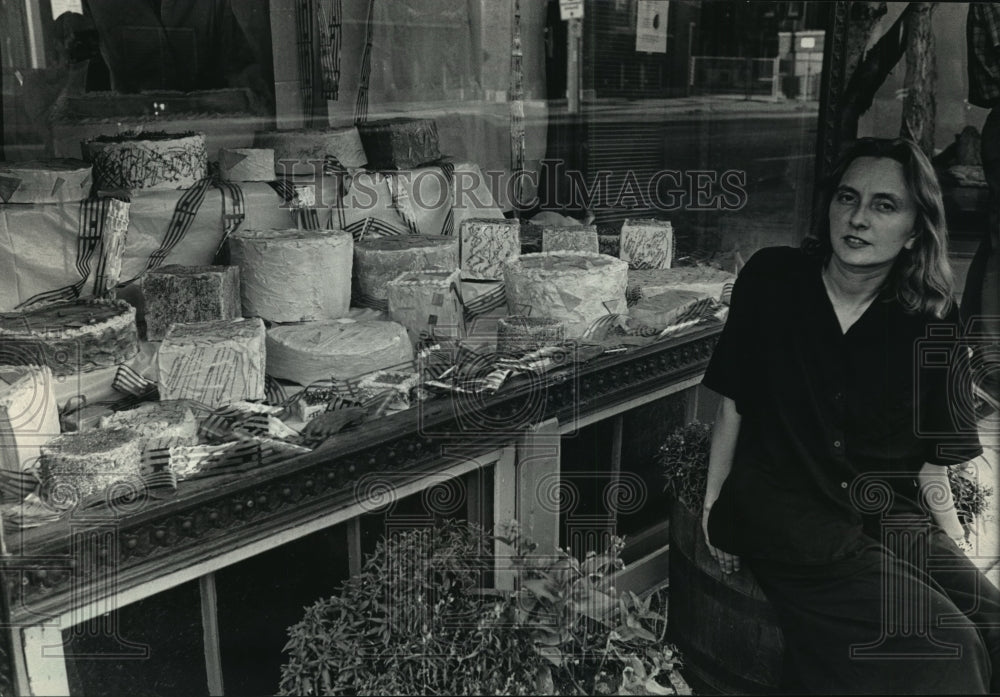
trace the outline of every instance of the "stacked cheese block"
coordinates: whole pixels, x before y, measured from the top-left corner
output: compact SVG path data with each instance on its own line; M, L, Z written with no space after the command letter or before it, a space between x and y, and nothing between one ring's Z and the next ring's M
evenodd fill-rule
M451 270L458 268L459 260L458 239L454 237L413 235L401 235L361 240L355 244L354 251L355 304L378 309L387 309L389 283L401 274L408 271Z
M151 341L163 340L171 324L233 319L241 316L240 297L239 266L204 266L188 267L176 265L170 265L151 270L141 282L145 309L146 338Z

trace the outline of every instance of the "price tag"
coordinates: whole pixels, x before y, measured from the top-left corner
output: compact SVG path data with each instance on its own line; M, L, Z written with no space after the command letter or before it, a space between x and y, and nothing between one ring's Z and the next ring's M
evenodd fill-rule
M562 20L579 19L584 17L584 4L583 0L560 0L560 15Z

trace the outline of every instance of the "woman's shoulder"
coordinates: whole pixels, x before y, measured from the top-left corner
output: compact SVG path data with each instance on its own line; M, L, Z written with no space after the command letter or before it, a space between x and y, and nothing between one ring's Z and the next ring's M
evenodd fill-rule
M810 264L813 260L809 257L799 248L787 246L774 246L760 249L753 254L740 271L740 277L766 277L775 278L800 273L809 268Z

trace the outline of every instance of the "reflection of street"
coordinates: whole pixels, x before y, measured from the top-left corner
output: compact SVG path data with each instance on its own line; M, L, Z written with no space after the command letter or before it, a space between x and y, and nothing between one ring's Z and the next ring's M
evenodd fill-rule
M744 259L759 247L776 244L797 245L810 223L818 114L815 102L748 100L719 97L694 98L591 105L585 107L588 130L585 168L590 178L600 171L611 172L606 186L611 193L596 210L598 223L613 224L631 215L666 217L672 221L677 239L677 256L693 255L729 266L738 251ZM627 183L630 172L643 188L663 169L682 173L680 177L667 177L658 181L659 200L640 202L616 195ZM737 208L729 204L738 199L724 196L726 173L738 172L745 195ZM672 210L662 210L665 201ZM651 207L641 211L643 202ZM691 186L697 178L701 186Z

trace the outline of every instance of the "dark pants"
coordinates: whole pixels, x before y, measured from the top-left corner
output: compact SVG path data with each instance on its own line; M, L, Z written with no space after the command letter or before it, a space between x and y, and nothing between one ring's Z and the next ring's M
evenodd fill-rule
M872 538L855 556L818 566L802 566L751 559L745 561L775 609L786 638L785 680L788 691L827 694L977 694L1000 691L1000 592L938 527L924 525L895 529L886 538L886 546Z

